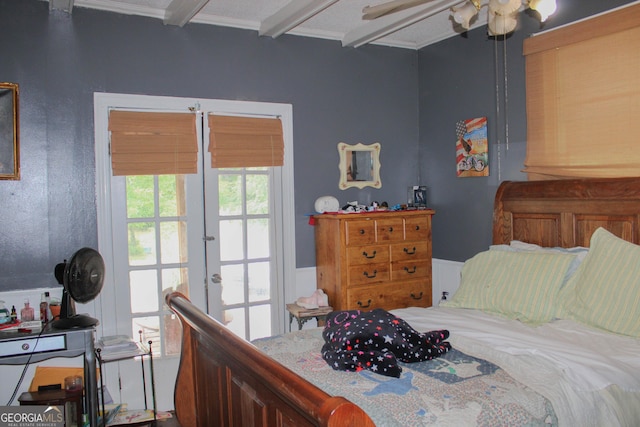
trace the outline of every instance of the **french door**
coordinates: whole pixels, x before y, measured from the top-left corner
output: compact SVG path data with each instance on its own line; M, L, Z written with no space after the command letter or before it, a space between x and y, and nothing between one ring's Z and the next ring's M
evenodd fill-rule
M138 331L142 331L143 341L152 340L156 371L162 372L158 397L161 409L171 406L177 359L169 357L180 353L180 326L164 303L164 295L175 290L186 293L192 302L245 339L253 339L284 331L284 300L294 297L293 276L295 267L294 232L290 216L293 211L291 107L280 104L273 104L108 94L95 94L96 165L98 221L100 251L108 268L99 302L101 335L123 334L138 337ZM115 108L154 111L191 111L196 115L200 148L197 174L111 177L108 151L108 111ZM211 169L206 148L208 129L206 115L208 111L245 115L280 116L285 134L285 166L278 168L253 168ZM121 390L127 388L127 378L136 376L119 373L117 381ZM164 397L161 390L169 390Z
M277 284L282 274L279 258L283 255L278 252L276 229L273 225L278 222L273 214L274 187L279 179L272 168L242 168L238 169L205 169L206 233L209 311L237 334L250 340L272 335L277 307L282 306Z
M279 256L273 223L277 222L273 210L273 186L278 177L272 168L257 168L217 169L205 168L205 174L189 175L150 175L114 177L113 206L118 220L114 222L113 239L115 247L124 249L114 254L121 286L115 289L120 303L128 298L129 303L118 305L118 318L131 317L131 335L153 342L154 354L175 355L180 351L179 326L176 319L163 304L165 295L174 291L181 292L244 339L254 339L272 335L275 311L281 301L281 289L278 285L282 270L278 266Z

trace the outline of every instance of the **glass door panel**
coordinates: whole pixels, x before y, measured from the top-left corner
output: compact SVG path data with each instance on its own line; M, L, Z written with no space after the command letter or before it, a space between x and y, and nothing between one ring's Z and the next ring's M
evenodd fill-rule
M128 233L128 281L132 335L137 338L141 330L143 342L152 341L154 354L161 355L162 348L173 349L179 348L181 337L174 324L177 319L170 315L164 301L164 295L174 291L179 291L189 297L191 293L189 287L190 268L194 267L195 278L204 273L198 267L198 257L203 257L202 250L203 244L201 240L202 232L202 212L187 212L187 185L190 181L197 189L202 187L197 185L198 180L189 179L182 175L158 175L156 176L126 176L125 181L126 207L126 221ZM195 242L196 261L194 265L190 265L189 234ZM196 279L195 286L199 287L202 282Z
M221 281L211 283L213 295L220 295L220 302L212 301L211 305L218 304L220 311L220 317L231 330L248 340L272 335L274 294L278 291L272 276L274 269L270 266L277 261L273 255L273 236L271 210L272 168L234 168L211 170L205 180L208 184L217 180L217 192L206 198L207 202L207 212L214 213L207 216L207 234L217 235L218 238L208 242L220 256L216 259L208 259L208 273L220 272Z

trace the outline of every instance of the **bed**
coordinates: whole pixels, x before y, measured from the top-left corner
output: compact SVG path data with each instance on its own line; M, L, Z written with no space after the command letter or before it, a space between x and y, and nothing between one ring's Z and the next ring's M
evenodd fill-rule
M404 365L400 379L380 376L369 370L357 372L335 372L320 358L321 327L247 343L193 306L181 293L167 295L168 306L178 315L183 327L182 353L175 391L175 411L181 426L298 426L489 425L632 426L640 424L640 246L640 178L599 179L502 183L496 193L493 223L493 245L464 263L459 290L448 301L433 308L412 307L391 311L420 331L449 329L452 349L447 355L430 361Z

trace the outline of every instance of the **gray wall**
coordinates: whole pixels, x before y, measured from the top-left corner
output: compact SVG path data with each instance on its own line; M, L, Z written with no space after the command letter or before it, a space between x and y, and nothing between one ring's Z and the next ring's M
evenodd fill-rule
M20 84L21 181L0 181L0 290L22 289L55 285L53 267L83 246L97 247L93 118L93 92L106 92L292 103L294 116L294 135L297 267L315 266L313 230L305 214L312 212L316 197L331 194L344 203L349 200L403 202L407 186L416 182L418 172L418 53L410 50L372 46L356 49L343 49L339 42L283 35L277 39L258 37L257 32L190 23L183 28L165 27L159 19L122 15L76 7L71 16L57 10L49 14L47 2L35 0L0 0L0 80ZM338 190L338 142L354 143L382 142L382 189Z
M491 245L492 210L495 193L502 180L527 180L526 175L521 173L526 151L525 65L522 53L523 40L533 33L548 29L631 2L627 0L557 0L559 10L541 27L535 13L530 11L520 14L519 29L505 40L489 38L484 27L419 50L420 130L420 173L422 183L429 187L429 203L436 211L433 223L433 253L435 258L463 261ZM457 178L455 164L455 123L460 120L487 116L490 158L490 177ZM504 56L505 46L507 69L507 109L504 103ZM500 116L496 111L496 79L500 87ZM496 78L496 68L500 71Z
M503 41L488 40L484 28L414 51L376 46L343 49L339 42L291 36L260 38L256 32L189 23L183 28L167 27L156 19L115 14L75 7L72 16L59 12L49 13L47 2L36 0L0 0L0 80L20 84L21 181L0 181L0 290L23 289L54 285L53 267L82 246L97 247L93 134L93 92L108 92L292 103L294 116L297 267L315 265L313 230L305 214L312 212L316 197L331 194L344 203L354 199L366 204L372 201L404 202L407 186L418 183L429 186L429 203L437 210L433 231L434 257L462 261L490 245L493 196L501 179L521 180L526 136L522 39L539 28L536 18L521 14L521 29L507 39L509 150L502 144L498 176L497 137L504 143L504 115L497 127L494 50L497 46L502 59ZM455 174L455 121L480 116L488 116L492 176L485 178L457 178ZM337 142L382 142L381 164L382 189L338 190ZM629 0L558 0L558 11L546 25L546 29L625 3Z

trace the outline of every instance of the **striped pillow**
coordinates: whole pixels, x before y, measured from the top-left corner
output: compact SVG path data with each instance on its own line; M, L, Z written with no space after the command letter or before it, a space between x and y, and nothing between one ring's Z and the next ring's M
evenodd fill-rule
M559 253L493 251L489 250L476 255L464 264L460 286L450 301L441 302L441 306L478 309L515 319L534 325L544 323L552 320L557 310L556 297L563 282L565 274L576 255Z
M640 337L640 246L631 243L621 239L600 227L592 235L589 253L574 275L560 294L560 304L559 317L571 319L605 330L624 335Z

